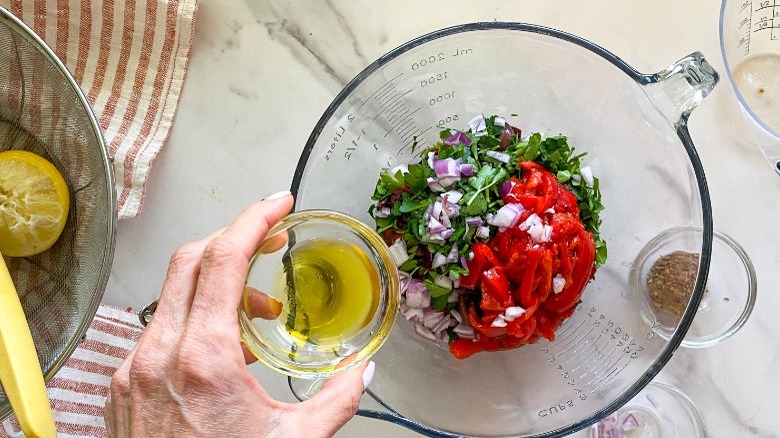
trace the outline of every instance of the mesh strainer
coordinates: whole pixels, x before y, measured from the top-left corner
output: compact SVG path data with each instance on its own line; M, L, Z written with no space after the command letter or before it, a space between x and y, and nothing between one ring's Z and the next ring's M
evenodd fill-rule
M54 164L66 179L71 196L69 217L62 235L52 248L37 256L6 259L35 342L42 369L47 380L52 377L79 343L95 313L106 286L115 245L116 205L111 164L99 126L87 100L66 68L49 47L28 27L0 6L0 150L21 149L39 154ZM5 418L12 412L4 393L0 389L0 420Z

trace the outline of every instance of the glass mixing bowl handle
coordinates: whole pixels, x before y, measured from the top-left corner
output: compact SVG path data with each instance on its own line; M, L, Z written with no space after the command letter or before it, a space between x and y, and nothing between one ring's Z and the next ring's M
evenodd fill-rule
M655 74L640 75L639 81L648 97L661 114L675 127L686 124L689 116L693 109L712 91L719 80L719 75L700 52L695 52L674 63L667 68Z

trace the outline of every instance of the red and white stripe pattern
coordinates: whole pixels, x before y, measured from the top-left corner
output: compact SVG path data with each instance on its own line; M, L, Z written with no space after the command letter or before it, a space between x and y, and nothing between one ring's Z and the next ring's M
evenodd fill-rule
M167 137L172 123L186 70L193 34L197 0L0 0L0 4L22 20L44 39L66 65L87 96L97 116L114 162L119 218L134 217L139 213L151 164Z
M86 337L59 371L47 384L50 402L53 410L59 438L76 437L105 437L107 433L103 417L103 412L109 388L111 377L138 340L143 330L136 314L112 307L101 305L87 332ZM15 416L12 415L0 425L0 437L24 438Z

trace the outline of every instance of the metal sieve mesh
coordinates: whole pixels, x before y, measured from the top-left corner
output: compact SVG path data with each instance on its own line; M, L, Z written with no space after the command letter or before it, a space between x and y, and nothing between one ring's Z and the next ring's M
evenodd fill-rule
M46 379L50 379L79 343L95 313L107 283L115 242L116 206L111 165L100 129L87 101L72 77L50 48L25 25L0 6L0 150L21 149L37 153L52 162L65 177L71 196L69 217L61 237L51 249L39 255L25 258L7 258L6 262L17 289L31 330ZM0 420L10 415L10 408L4 394L0 390Z

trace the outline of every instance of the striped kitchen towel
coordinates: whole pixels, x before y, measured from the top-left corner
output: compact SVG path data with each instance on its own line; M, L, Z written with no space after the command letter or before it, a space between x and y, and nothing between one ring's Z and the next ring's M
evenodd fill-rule
M59 438L74 437L105 437L107 434L103 417L103 412L110 383L111 377L138 340L142 332L137 314L113 307L101 305L86 334L85 338L64 365L47 384L50 402L53 410ZM0 438L23 438L24 436L13 413L0 427Z
M114 159L119 218L134 217L139 213L151 164L169 133L183 82L192 41L197 0L0 0L0 4L27 24L52 48L74 76L91 103L103 130L110 154Z

